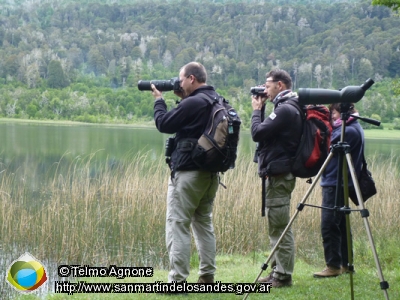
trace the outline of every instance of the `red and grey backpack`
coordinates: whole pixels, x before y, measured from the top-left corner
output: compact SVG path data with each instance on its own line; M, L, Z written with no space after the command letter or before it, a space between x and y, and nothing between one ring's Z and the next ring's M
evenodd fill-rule
M318 173L329 154L330 150L330 140L332 129L330 122L330 113L327 107L320 105L310 105L302 107L295 101L289 99L286 103L297 108L303 117L303 125L302 136L295 154L291 159L291 172L294 176L302 178L309 178L314 176Z

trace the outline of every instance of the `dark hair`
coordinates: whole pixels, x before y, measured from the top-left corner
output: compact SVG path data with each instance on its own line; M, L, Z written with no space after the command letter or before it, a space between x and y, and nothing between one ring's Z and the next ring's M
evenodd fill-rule
M206 83L207 77L207 73L204 66L201 64L197 62L191 62L182 67L183 71L184 69L184 74L186 77L192 75L196 78L199 83Z
M329 111L332 112L332 110L337 110L335 111L341 112L341 103L333 103L329 105ZM351 114L355 113L358 111L355 108L355 107L354 103L350 103L349 112Z
M279 81L283 82L288 89L291 89L292 85L292 80L288 72L285 71L280 69L274 69L276 70L272 70L266 74L266 78L267 78L271 77L273 81Z

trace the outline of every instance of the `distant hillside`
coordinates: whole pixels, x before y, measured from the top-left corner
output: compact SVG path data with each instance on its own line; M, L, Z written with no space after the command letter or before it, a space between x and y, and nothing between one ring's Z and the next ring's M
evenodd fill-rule
M148 93L134 91L111 100L103 93L102 102L92 109L92 104L101 100L91 98L91 87L118 88L135 88L138 79L168 79L176 75L180 66L192 60L198 60L205 65L209 73L209 82L241 102L238 88L247 91L249 87L263 83L266 72L275 67L284 68L290 72L294 80L294 88L304 87L341 88L347 85L359 85L371 76L377 82L400 75L400 18L387 8L371 6L370 1L228 1L184 1L135 1L21 1L1 1L0 8L0 86L7 91L0 100L0 113L4 116L74 119L87 112L87 117L103 115L102 121L129 116L129 120L149 116L151 105ZM379 98L388 104L387 112L377 112L389 120L398 116L397 112L392 113L390 90ZM19 86L19 93L10 91L9 85ZM52 88L64 93L56 96L52 95ZM33 95L22 97L27 87ZM362 108L371 114L372 104ZM243 104L244 112L248 109L247 104Z

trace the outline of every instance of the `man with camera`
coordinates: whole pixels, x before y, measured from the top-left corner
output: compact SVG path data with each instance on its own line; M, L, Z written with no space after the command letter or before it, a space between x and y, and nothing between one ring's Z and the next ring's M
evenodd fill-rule
M190 270L191 234L190 226L193 232L200 259L198 283L213 283L216 266L216 244L212 219L213 204L219 183L218 174L202 170L191 160L191 148L186 141L190 139L197 141L202 134L209 120L210 106L204 94L215 98L217 94L213 87L206 84L207 74L204 66L196 62L191 62L182 67L179 74L179 90L174 89L174 93L182 99L177 106L169 111L160 91L156 89L155 85L151 83L152 93L155 99L154 108L154 117L157 129L163 133L176 134L172 147L172 153L169 162L171 173L168 184L166 224L166 242L169 255L170 269L168 276L168 282L179 282L186 281Z
M290 220L290 204L291 194L295 186L295 178L288 168L279 162L293 157L301 138L302 128L302 117L296 107L284 103L290 99L297 102L297 94L291 91L292 81L290 76L285 70L273 70L266 74L265 93L252 96L252 105L253 109L251 130L252 140L258 143L257 158L259 175L265 184L265 205L267 209L269 237L271 247L274 247ZM271 261L272 271L267 277L258 279L259 281L271 283L272 287L278 288L292 285L292 275L294 267L294 237L290 228L283 237ZM264 120L265 103L268 98L274 105L273 111Z

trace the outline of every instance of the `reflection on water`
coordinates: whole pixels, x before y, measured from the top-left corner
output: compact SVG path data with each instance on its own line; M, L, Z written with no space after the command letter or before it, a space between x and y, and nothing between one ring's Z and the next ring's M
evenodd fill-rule
M18 168L19 165L34 162L44 170L58 161L67 154L73 158L85 156L96 153L96 157L104 161L108 159L109 163L117 162L129 158L132 153L142 152L148 152L150 158L155 159L163 154L165 139L169 136L159 133L154 127L144 128L137 128L126 126L88 125L65 125L32 123L0 123L0 139L2 143L0 154L0 162L10 167ZM368 139L366 145L366 156L375 154L390 155L393 150L397 155L400 151L400 140ZM256 145L252 142L248 129L241 132L239 151L246 154L253 153Z
M166 136L151 128L116 127L81 125L73 125L69 126L61 125L36 124L14 123L0 123L0 137L2 141L2 152L7 159L22 158L32 158L58 161L63 154L68 153L73 156L86 155L97 152L97 156L104 158L115 158L122 159L128 152L149 151L156 155L160 153L162 143Z
M366 156L378 155L384 157L382 158L387 158L391 156L392 155L397 157L400 153L400 140L394 139L367 139L366 142L365 148Z

